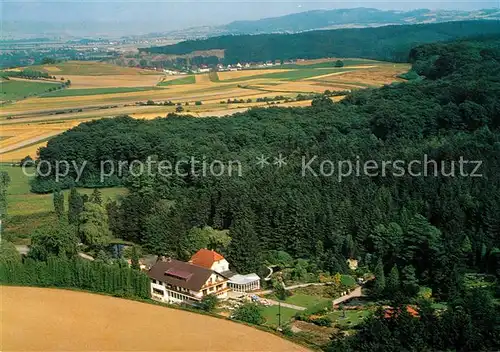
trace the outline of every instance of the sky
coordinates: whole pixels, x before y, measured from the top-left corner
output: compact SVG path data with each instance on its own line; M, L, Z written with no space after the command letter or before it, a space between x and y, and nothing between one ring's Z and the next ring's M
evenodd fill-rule
M110 0L99 1L91 0L61 0L57 1L39 0L3 0L0 14L2 21L13 22L23 21L44 22L50 22L56 25L62 23L78 23L83 27L94 22L102 22L115 24L119 27L128 27L132 30L135 26L134 22L138 27L148 24L150 31L164 31L208 25L216 25L225 24L237 20L252 20L283 15L317 9L351 8L358 7L371 7L386 10L407 10L419 8L440 9L452 9L469 10L500 7L500 0L464 1L418 1L410 0L388 1L370 0L356 1L292 1L270 0L266 1L246 0L218 1L162 0L150 1Z

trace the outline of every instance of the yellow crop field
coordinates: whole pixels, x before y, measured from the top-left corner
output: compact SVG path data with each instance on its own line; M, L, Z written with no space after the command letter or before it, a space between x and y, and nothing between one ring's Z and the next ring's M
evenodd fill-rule
M41 71L58 76L61 75L146 75L150 74L157 75L156 71L133 68L119 66L102 62L88 61L69 61L56 64L32 66L28 68Z
M117 298L81 292L44 288L22 287L3 287L1 292L2 334L2 351L172 351L306 351L307 349L275 335L247 326L226 320L175 309Z
M180 76L167 76L165 77L161 75L135 75L65 75L64 78L71 81L71 86L67 89L79 89L102 88L125 87L135 87L156 86L161 79L169 80L177 78Z
M211 83L209 75L208 73L204 74L199 74L195 75L196 83L197 84L206 84L211 85L212 81Z
M393 82L401 82L405 80L396 77L402 73L407 72L410 68L410 64L387 64L385 65L379 65L375 67L364 70L357 70L343 73L341 76L330 75L327 77L315 77L316 80L320 79L325 82L340 83L364 84L365 85L380 86L384 84L389 84Z
M326 86L321 86L314 82L310 81L302 80L304 81L291 81L267 88L268 89L287 93L285 92L293 93L291 92L316 93L323 93L326 89L330 89Z
M0 160L3 162L17 162L24 157L28 155L33 158L37 156L37 150L41 147L46 145L48 139L78 125L82 121L65 121L67 122L53 123L49 124L43 123L3 124L0 129L0 135L2 138L0 141Z
M43 70L49 73L57 73L62 71L61 69L55 66L43 66Z
M222 81L227 80L240 78L245 77L258 76L256 75L269 74L279 72L286 72L291 70L285 69L253 69L251 70L230 71L224 72L218 72L219 79Z
M11 162L13 163L18 162L24 158L24 157L29 156L33 158L33 159L37 157L39 149L46 146L47 141L35 144L19 149L1 154L0 155L0 162Z
M227 99L259 93L260 92L229 86L224 86L216 87L212 90L192 84L194 85L174 86L167 89L162 89L124 93L94 95L61 97L41 97L29 98L18 102L18 103L0 108L0 117L7 116L24 112L32 112L44 110L67 109L74 109L106 105L134 104L140 101L144 102L148 100L159 101L164 101L168 100L185 102L201 100L212 98L215 99ZM105 115L109 114L109 111L101 111Z

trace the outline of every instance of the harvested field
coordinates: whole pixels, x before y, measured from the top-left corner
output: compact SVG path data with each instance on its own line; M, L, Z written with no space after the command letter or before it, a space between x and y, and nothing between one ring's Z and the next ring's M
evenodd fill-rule
M211 82L209 73L205 73L207 74L199 74L195 75L195 80L197 84L210 84Z
M139 75L135 74L125 75L65 75L64 78L70 80L71 82L70 90L75 89L100 88L132 87L139 87L154 86L163 78L167 78L174 79L180 76L166 76L147 74L149 75Z
M163 101L168 100L185 102L186 101L193 102L197 100L203 100L211 98L220 100L225 99L246 96L259 93L258 91L236 88L229 86L217 86L212 89L208 89L205 87L199 87L195 84L187 85L172 86L167 89L158 89L149 91L145 91L113 94L91 95L87 96L34 98L27 99L11 106L0 108L0 116L7 116L14 113L56 109L74 109L92 106L128 104L133 104L139 101L145 102L150 99L156 101ZM102 111L103 114L109 115L110 111Z
M408 71L409 65L358 59L341 59L345 67L334 67L337 58L301 61L294 64L266 69L246 70L190 75L164 76L157 72L117 66L99 62L66 62L54 65L31 67L54 71L59 83L61 76L72 81L71 88L43 94L37 97L31 97L0 107L0 126L8 129L0 135L0 157L5 161L17 161L26 155L36 156L37 149L45 144L48 138L84 121L127 114L137 118L152 118L174 112L176 106L156 105L144 105L149 99L158 104L170 101L183 104L184 113L199 117L212 116L223 116L253 107L270 105L263 102L256 102L257 98L273 98L278 95L294 98L299 94L322 93L326 90L341 91L374 87L400 80L396 75ZM310 100L289 103L279 102L271 106L309 106ZM49 121L52 128L48 129L43 123ZM43 82L28 82L32 84L51 84ZM227 104L228 100L244 102ZM203 105L195 105L195 101L201 101Z
M221 81L235 79L239 79L239 78L255 76L279 72L286 72L291 70L283 69L256 69L254 70L247 70L235 71L219 72L217 73Z
M304 347L298 346L275 335L229 321L183 311L116 298L80 292L41 288L19 287L2 287L2 316L3 334L2 351L24 350L53 351L156 351L161 350L182 351L306 351Z
M33 158L37 157L38 149L47 145L47 141L27 146L23 148L18 149L8 152L0 154L0 160L3 162L18 162L28 155Z
M30 69L46 72L57 76L64 75L150 75L148 74L158 75L158 72L154 71L134 68L124 67L102 62L88 61L69 61L51 65L47 65L29 66Z
M323 93L327 89L333 90L326 85L319 85L315 82L309 81L299 81L295 82L289 82L278 85L270 87L263 88L270 91L272 91L287 93L287 92L294 93Z
M43 66L43 70L49 73L57 73L62 71L61 69L55 66Z
M41 123L31 123L4 125L0 128L0 136L8 136L10 138L0 139L0 157L2 162L19 162L23 157L30 155L33 159L37 154L37 150L41 147L45 145L48 139L69 129L78 125L81 121L64 122L47 124Z
M354 70L361 70L378 67L376 66L355 66L357 67L352 66L354 67L349 67L349 69L342 70L335 72L331 72L324 74L320 74L316 76L310 77L305 78L304 80L316 80L332 76L337 76L346 74L353 71ZM319 68L318 71L321 72L320 70L326 70L323 68Z
M407 72L410 68L410 64L387 64L364 70L360 70L344 73L340 76L330 75L326 77L315 77L314 80L320 80L325 82L338 83L346 83L356 85L380 86L394 82L401 82L405 80L396 77L402 73Z

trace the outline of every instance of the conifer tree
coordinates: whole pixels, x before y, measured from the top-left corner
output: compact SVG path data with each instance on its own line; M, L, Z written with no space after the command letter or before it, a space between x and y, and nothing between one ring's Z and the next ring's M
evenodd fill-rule
M386 295L388 298L392 298L396 296L400 290L400 284L399 271L397 265L394 265L392 268L386 281L386 285L385 292L386 290Z
M136 270L140 270L139 256L139 251L137 247L136 245L132 246L131 255L131 268Z
M408 297L412 297L417 294L419 289L418 280L416 276L416 272L414 266L409 265L404 267L401 274L401 287L404 294Z
M374 292L376 296L381 296L384 292L386 285L385 277L383 264L381 259L379 259L375 268L374 273L375 275Z
M96 204L101 205L102 205L102 194L99 189L95 188L92 193L90 197L90 201Z
M53 204L55 212L58 218L61 219L64 215L64 197L63 193L59 190L56 190L53 194Z
M230 231L231 242L229 243L228 250L228 259L239 273L249 273L258 271L261 261L261 250L259 240L255 231L252 227L249 216L245 217L244 215L239 217Z
M83 206L84 202L82 197L75 188L71 188L68 200L68 222L71 224L78 224L80 214L83 210Z
M7 190L11 181L10 177L8 173L4 171L0 171L0 219L4 218L7 212Z

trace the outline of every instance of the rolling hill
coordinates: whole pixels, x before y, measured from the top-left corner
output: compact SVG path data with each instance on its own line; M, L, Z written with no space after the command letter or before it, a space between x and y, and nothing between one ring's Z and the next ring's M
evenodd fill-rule
M482 35L500 35L500 21L481 20L481 21L459 21L433 24L401 25L388 26L373 28L357 28L315 31L311 31L293 34L272 34L229 36L214 37L202 40L188 40L173 45L140 49L143 52L180 55L202 50L223 49L225 62L229 63L244 62L255 62L271 60L310 59L329 57L353 57L400 62L406 62L409 50L414 46L432 42L453 40L458 38Z
M353 8L349 9L315 10L297 13L276 17L265 18L257 20L249 20L235 21L225 25L196 27L165 33L169 36L177 38L199 38L226 35L249 34L290 33L294 33L313 30L326 29L351 28L377 27L388 25L398 25L428 23L438 23L452 21L475 20L500 20L500 9L488 9L472 11L419 9L410 11L382 10L371 8Z

